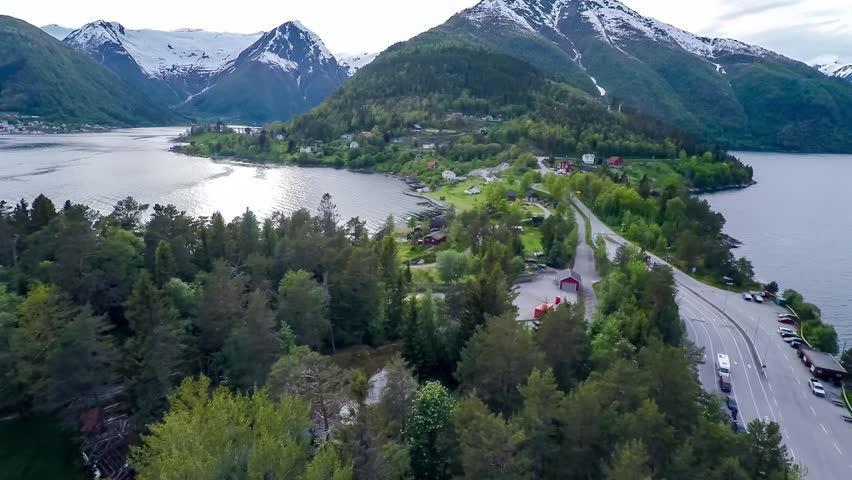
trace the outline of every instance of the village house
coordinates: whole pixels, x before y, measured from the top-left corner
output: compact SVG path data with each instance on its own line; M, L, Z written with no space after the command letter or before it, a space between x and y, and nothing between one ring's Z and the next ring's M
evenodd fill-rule
M573 172L575 168L573 164L565 160L564 160L560 162L559 171L566 174Z
M350 149L356 149L360 147L360 144L356 141L352 141L349 146Z
M582 162L587 165L593 165L595 162L595 155L593 154L584 154L582 157Z
M276 140L280 141L284 140L284 136L281 134L277 134L275 137Z
M477 187L473 186L469 188L463 192L468 195L476 195L481 194L481 190Z
M530 203L533 203L538 202L539 198L538 196L535 192L531 191L527 191L525 194L525 200Z
M422 145L422 149L427 150L434 150L436 147L437 146L433 143L427 143L429 144L424 144Z
M346 133L341 136L341 139L346 141L350 141L354 139L354 135L350 133Z
M624 167L624 162L623 158L614 156L607 159L607 166L611 168L619 168Z
M438 216L430 219L430 231L435 231L445 229L449 227L449 221L446 217L442 216Z
M506 194L507 200L511 203L515 202L517 199L517 195L516 191L512 190L509 190Z
M425 129L425 132L431 134L439 134L440 132L440 130L438 129L429 128Z
M446 180L450 182L452 182L456 181L457 177L457 176L453 171L449 170L444 170L442 173L442 177Z
M299 150L301 154L302 153L309 153L307 154L313 153L314 150L312 146L300 146Z
M364 131L360 133L360 137L361 136L365 138L371 138L374 136L372 132L368 131Z
M435 161L430 161L426 163L426 167L432 169L434 169L438 167L438 163Z
M442 231L438 231L432 233L428 235L423 238L423 244L431 246L437 246L442 244L446 242L448 238L447 233Z

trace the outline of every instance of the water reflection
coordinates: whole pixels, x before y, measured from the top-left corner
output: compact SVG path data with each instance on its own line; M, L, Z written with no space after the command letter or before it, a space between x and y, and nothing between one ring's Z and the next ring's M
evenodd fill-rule
M378 228L391 213L399 220L428 211L420 201L403 193L407 188L403 182L387 176L321 168L302 168L291 166L261 166L241 162L215 161L170 153L171 140L184 129L178 128L125 129L109 133L39 136L0 136L0 199L13 202L23 198L29 201L42 192L59 204L69 199L108 213L117 201L129 195L144 203L171 203L193 215L206 217L218 209L227 220L241 214L248 206L261 218L279 210L288 213L302 207L314 212L325 192L331 193L343 219L359 216L372 229Z

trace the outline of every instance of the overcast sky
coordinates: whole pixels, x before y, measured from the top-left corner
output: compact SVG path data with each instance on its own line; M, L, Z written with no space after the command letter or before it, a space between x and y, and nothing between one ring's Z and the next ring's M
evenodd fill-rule
M298 19L321 36L332 51L350 53L379 51L395 42L404 40L441 23L457 11L475 4L479 0L250 0L246 1L194 0L75 0L6 0L0 12L17 17L39 26L52 23L75 28L95 19L117 21L130 29L147 28L168 30L185 27L247 33L271 29L287 20ZM760 45L810 63L838 59L852 64L852 0L622 0L626 4L639 12L701 35L729 37Z

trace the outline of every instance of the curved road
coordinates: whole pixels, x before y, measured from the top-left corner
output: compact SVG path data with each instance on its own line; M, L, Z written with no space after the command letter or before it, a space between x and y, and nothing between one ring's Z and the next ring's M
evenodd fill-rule
M826 384L827 398L813 396L807 384L810 372L797 356L795 350L782 341L777 331L777 314L785 310L772 304L758 304L742 300L738 294L708 286L673 268L678 288L677 300L691 340L705 350L705 360L699 369L699 379L705 390L722 394L719 389L714 364L717 353L726 353L731 361L733 390L731 395L737 399L741 419L745 424L754 419L771 420L780 424L788 453L801 468L803 478L824 479L852 478L852 425L843 421L840 416L849 412L831 403L831 398L839 393L838 389ZM599 220L576 198L577 206L590 218L594 238L602 234L615 244L628 243ZM652 255L653 261L662 264L666 262Z

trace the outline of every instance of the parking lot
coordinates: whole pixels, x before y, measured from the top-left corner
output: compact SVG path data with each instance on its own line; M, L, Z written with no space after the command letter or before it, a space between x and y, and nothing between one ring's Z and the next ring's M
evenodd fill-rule
M561 297L562 301L566 301L573 303L577 303L577 293L572 291L564 291L559 289L555 281L557 273L555 271L551 271L534 276L531 280L518 283L513 287L518 294L513 303L518 309L517 320L530 320L534 318L534 313L535 307L543 303L554 303L557 296Z

